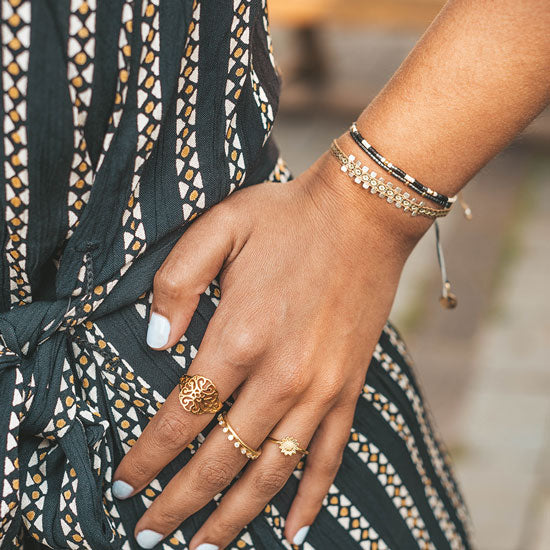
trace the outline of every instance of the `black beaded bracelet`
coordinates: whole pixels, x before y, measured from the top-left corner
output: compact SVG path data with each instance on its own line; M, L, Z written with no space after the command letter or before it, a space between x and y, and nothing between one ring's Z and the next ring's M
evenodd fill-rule
M387 160L371 145L364 139L354 122L349 129L350 135L363 151L375 162L381 167L397 179L419 194L423 197L432 201L444 208L450 208L457 198L456 196L451 197L441 194L422 184L417 180Z

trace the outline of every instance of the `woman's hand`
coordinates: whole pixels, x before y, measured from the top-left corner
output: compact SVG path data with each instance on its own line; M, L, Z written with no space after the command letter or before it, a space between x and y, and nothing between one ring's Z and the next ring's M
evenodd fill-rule
M427 223L415 221L356 185L340 171L338 162L327 153L298 178L288 183L264 183L240 189L201 215L187 230L155 276L148 343L158 350L174 345L185 332L201 295L218 273L222 297L187 374L199 374L213 380L223 401L239 390L227 417L247 445L263 450L258 460L248 462L217 425L185 467L176 475L139 521L135 531L139 544L149 549L225 488L246 464L245 470L189 544L192 550L207 542L209 549L226 547L285 484L302 455L285 456L274 443L266 441L268 434L279 439L289 435L310 451L299 489L286 520L285 537L295 543L302 543L337 472L349 436L355 407L375 345L388 316L403 265ZM213 420L213 414L193 415L182 408L176 387L119 466L114 477L130 486L118 483L118 496L129 496L139 492ZM420 230L408 232L416 224Z

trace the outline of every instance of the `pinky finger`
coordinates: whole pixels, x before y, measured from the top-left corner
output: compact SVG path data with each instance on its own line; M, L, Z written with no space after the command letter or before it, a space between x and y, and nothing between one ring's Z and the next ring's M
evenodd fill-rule
M305 469L296 494L286 520L285 531L285 538L297 546L303 544L310 527L321 508L324 499L335 478L341 463L344 449L348 441L353 422L354 410L347 402L345 405L336 405L325 417L319 426L311 443Z

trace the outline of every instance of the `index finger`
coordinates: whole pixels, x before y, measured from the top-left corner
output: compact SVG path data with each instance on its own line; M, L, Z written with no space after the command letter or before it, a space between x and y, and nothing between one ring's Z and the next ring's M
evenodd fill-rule
M146 427L134 445L120 463L114 475L113 493L116 498L123 499L134 495L150 483L164 467L183 451L214 417L213 413L194 414L185 410L179 400L180 388L176 387L169 395L165 402ZM201 346L188 372L189 375L199 374L207 378L213 383L219 394L219 398L222 403L234 392L244 379L244 372L215 355L216 341L212 334L208 334L213 320L211 320Z

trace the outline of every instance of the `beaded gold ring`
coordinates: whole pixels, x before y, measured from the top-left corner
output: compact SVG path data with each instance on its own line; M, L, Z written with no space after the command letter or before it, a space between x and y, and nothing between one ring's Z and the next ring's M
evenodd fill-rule
M223 432L227 434L227 439L232 442L235 448L240 449L240 452L248 458L255 461L261 454L261 449L256 450L247 445L239 436L227 420L227 413L224 411L217 416L218 423L222 428Z

